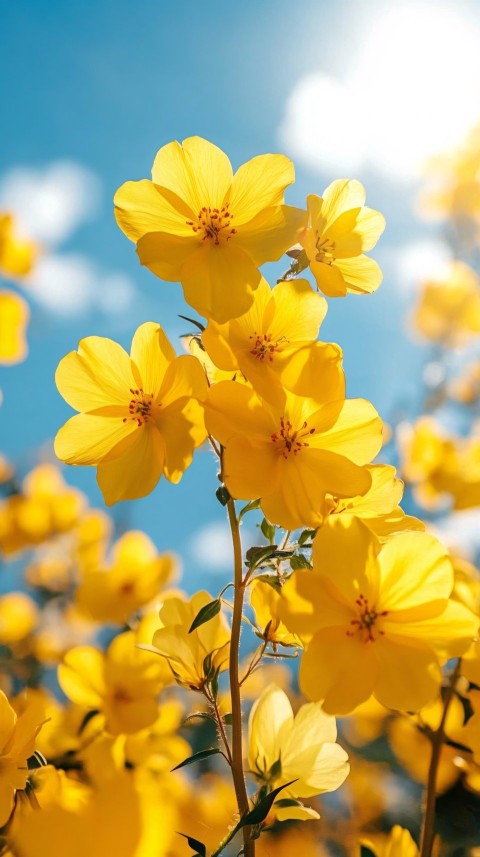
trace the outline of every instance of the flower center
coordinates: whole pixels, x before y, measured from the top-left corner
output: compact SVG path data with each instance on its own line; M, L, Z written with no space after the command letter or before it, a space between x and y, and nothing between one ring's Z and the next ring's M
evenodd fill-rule
M270 362L273 362L273 357L274 353L280 351L280 346L279 341L272 341L272 335L267 333L261 334L257 334L256 331L248 337L252 342L253 346L250 351L253 356L262 361L266 359Z
M141 426L151 418L153 405L153 394L147 394L141 389L130 389L130 393L132 394L128 409L128 416L123 418L123 422L130 420L137 422L138 426Z
M292 454L297 455L301 449L309 446L308 442L299 439L315 433L315 428L309 428L306 420L299 430L294 430L290 421L283 416L280 421L280 430L271 434L271 439L279 453L286 459Z
M233 216L230 212L228 202L221 209L208 207L203 206L198 215L196 222L192 221L186 221L187 225L191 227L194 233L198 234L204 241L208 239L213 241L214 244L218 245L229 240L238 231L234 228L230 228Z
M352 637L359 632L364 634L364 643L373 642L381 635L383 636L385 632L376 626L379 619L388 615L388 611L377 612L375 605L370 606L368 599L361 593L355 602L358 609L357 614L357 618L351 620L350 624L351 628L346 631L347 636Z
M330 264L335 261L335 252L336 246L335 242L327 238L321 238L316 230L316 243L317 253L315 259L316 261Z

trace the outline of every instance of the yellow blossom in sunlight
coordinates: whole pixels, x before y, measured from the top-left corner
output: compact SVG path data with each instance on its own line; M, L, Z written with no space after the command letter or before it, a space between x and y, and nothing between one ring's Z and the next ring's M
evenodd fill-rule
M193 690L201 690L212 676L228 667L230 633L227 622L221 612L189 633L189 629L200 610L214 599L207 591L198 591L189 601L179 597L171 597L165 600L159 612L160 628L154 632L153 647L167 662L177 683Z
M462 659L462 675L470 682L480 687L480 639L476 639L472 644Z
M290 530L305 525L317 526L316 510L322 507L327 494L344 497L365 493L371 485L370 473L361 465L368 464L381 448L381 421L372 405L363 399L344 400L340 391L334 400L331 389L324 399L321 388L311 389L317 398L305 398L286 392L284 402L268 403L246 387L226 380L210 388L205 406L205 418L208 431L225 447L223 461L223 479L231 495L239 500L261 498L261 507L268 520Z
M0 645L13 645L25 639L35 628L39 620L39 612L35 603L26 593L20 592L10 592L0 597Z
M35 748L35 739L45 718L32 708L27 709L18 717L4 693L0 690L0 826L3 827L7 822L13 808L16 789L25 789L29 773L27 765L28 758L33 755Z
M294 634L290 633L282 622L278 619L277 610L281 597L279 592L275 590L274 586L267 582L255 579L249 586L250 598L250 603L255 615L255 621L263 640L274 645L293 646L301 647L301 640Z
M43 589L52 592L58 593L67 591L71 585L72 581L72 561L64 552L57 555L54 551L50 551L47 546L47 550L37 549L34 561L28 565L25 571L25 579L30 587Z
M79 608L95 621L111 623L125 623L130 615L157 597L165 586L174 577L177 563L172 554L159 555L151 540L141 531L132 531L124 534L114 546L111 564L98 568L89 566L83 571L80 584L75 595Z
M372 465L365 467L371 477L371 486L365 494L350 498L342 499L330 496L326 497L323 514L318 509L318 524L323 523L325 517L342 514L342 519L349 515L360 518L382 541L394 533L405 530L425 530L424 524L414 517L405 515L399 505L403 492L403 482L396 478L394 467L387 465Z
M9 290L0 289L0 364L14 364L24 360L27 355L26 330L30 315L29 307L25 300L17 294Z
M308 211L308 225L299 234L299 241L303 248L298 255L297 260L300 271L309 265L319 289L329 297L345 296L348 292L361 294L374 292L381 285L382 275L378 263L363 254L374 247L385 228L385 220L381 214L365 206L365 190L360 182L354 180L340 179L330 183L321 198L312 194L307 197Z
M117 223L127 236L136 243L139 260L161 279L181 282L186 302L204 316L223 323L244 313L252 303L253 293L260 283L259 265L279 258L296 240L297 231L306 222L306 212L283 204L285 188L294 181L293 163L283 155L261 154L240 167L234 175L229 159L218 147L199 137L189 137L181 145L175 141L163 146L157 154L152 171L152 181L126 182L117 192L114 199Z
M106 548L112 529L112 521L103 510L89 509L82 517L75 530L75 537L74 556L82 570L91 566L98 567L104 559Z
M36 257L37 249L34 243L28 240L19 238L17 234L15 224L11 214L4 212L0 212L0 275L4 277L16 279L26 276L30 272Z
M185 347L192 355L198 359L202 366L209 385L216 383L223 380L234 380L240 383L247 383L246 379L239 370L223 370L217 367L206 351L201 339L198 335L182 337L182 341Z
M373 853L377 857L418 857L419 850L409 831L396 824L387 838L383 838L379 841L379 837L375 837L373 843L368 839L362 839L362 844L366 845Z
M471 610L480 615L480 572L474 565L451 551L451 558L454 570L454 588L452 593L452 597L464 604Z
M382 545L365 525L355 518L345 521L339 516L320 529L314 540L313 555L314 571L296 571L283 587L279 616L289 629L300 636L306 645L300 668L300 687L309 699L322 701L328 713L347 714L373 694L386 707L405 711L415 711L427 704L438 692L441 680L440 664L465 652L478 629L479 618L461 604L450 599L453 586L453 570L446 550L434 537L422 532L409 532L396 535Z
M404 716L392 718L388 725L388 738L393 752L413 780L423 784L427 784L432 748L429 734L439 727L444 705L441 698L437 698L413 717ZM445 741L441 749L436 782L436 793L441 794L448 790L460 777L461 769L457 763L459 752L458 748L449 746ZM447 739L462 743L461 734L464 718L464 708L458 697L454 696L450 704L444 729Z
M143 497L153 490L162 474L171 482L177 483L191 462L194 450L206 437L200 400L204 398L207 385L202 368L194 356L177 356L160 325L148 321L138 328L133 338L130 358L121 346L107 338L89 337L80 341L78 352L71 352L60 362L55 376L58 389L69 404L81 412L69 420L58 432L55 441L55 452L59 458L69 464L97 466L97 480L108 506L121 500Z
M480 216L480 124L473 128L459 147L446 154L434 156L427 164L426 169L427 185L420 198L420 208L427 217L451 218L463 231L466 227L466 218L478 220Z
M326 301L313 291L306 279L281 282L272 289L262 277L251 307L244 315L222 325L210 319L202 336L202 342L214 364L223 370L242 373L260 395L267 399L282 393L283 386L295 393L309 395L320 378L325 398L332 392L332 399L344 397L343 371L341 366L342 352L338 346L328 343L315 342L327 309Z
M323 711L319 703L311 703L301 706L295 717L288 696L273 684L266 688L253 706L249 717L248 740L248 761L250 770L261 784L273 789L283 784L292 783L279 793L280 806L274 807L278 820L286 820L290 818L319 817L310 810L304 815L302 806L284 806L281 801L287 799L309 798L322 793L336 790L345 780L349 772L348 755L336 742L337 734L335 719Z
M428 340L440 342L447 347L452 347L480 333L480 280L474 271L463 262L456 261L451 263L448 273L441 279L426 281L423 285L419 300L413 314L413 324L416 330Z
M69 699L78 705L101 711L104 716L106 730L112 734L136 732L154 723L158 715L157 697L162 687L171 680L161 661L137 647L137 637L133 631L127 631L115 637L105 654L91 646L79 646L68 651L58 669L58 678L62 689Z

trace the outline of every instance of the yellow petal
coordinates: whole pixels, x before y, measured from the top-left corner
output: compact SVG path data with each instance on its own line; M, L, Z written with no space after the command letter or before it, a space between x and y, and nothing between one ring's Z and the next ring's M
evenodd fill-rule
M449 596L453 587L453 568L447 550L435 537L423 532L411 532L400 534L386 543L382 549L379 559L382 580L381 587L382 591L378 609L396 612L388 618L408 621L408 617L416 618L411 609L436 601L445 601Z
M188 355L182 355L172 361L165 374L162 385L157 398L164 408L180 399L193 397L202 401L206 397L208 389L204 371L198 359Z
M131 241L136 242L145 235L149 233L168 232L187 238L192 236L192 229L188 224L189 212L182 212L167 200L158 187L148 180L142 180L137 182L131 181L125 183L119 188L114 197L115 215L118 225Z
M305 642L323 627L341 626L347 629L354 614L349 604L336 593L329 592L327 579L322 574L313 574L309 571L297 570L287 581L282 588L281 598L277 608L278 617L283 621L289 630L300 635L301 639Z
M24 359L27 353L27 346L25 338L25 331L30 315L28 304L18 295L7 290L0 290L0 364L10 364L18 362Z
M354 611L357 598L361 594L369 600L377 600L380 577L377 555L380 547L377 539L361 521L355 518L350 518L344 521L341 516L332 516L316 534L313 547L313 558L314 570L329 582L330 591L346 606Z
M72 351L61 360L56 371L55 380L58 390L66 401L77 410L86 412L109 406L126 406L131 399L130 388L137 386L128 355L119 344L108 338L93 336L82 339L79 344L78 352Z
M138 429L115 448L112 455L99 462L97 472L97 481L102 492L105 502L109 506L121 500L129 500L141 498L149 494L155 487L162 473L165 460L165 445L160 433L154 424L148 423Z
M290 206L279 205L267 208L262 211L246 224L239 227L235 240L236 245L246 252L257 267L268 261L276 261L290 247L297 243L297 232L304 226L306 219L306 212Z
M256 394L251 389L232 381L225 381L214 385L209 389L205 407L205 419L208 432L224 445L228 445L229 439L239 434L245 434L253 441L261 443L268 439L276 427L274 420L270 413L264 409Z
M326 406L312 416L311 423L319 427L319 433L311 436L310 443L312 447L320 446L325 449L347 457L352 461L360 465L368 464L380 450L382 445L382 422L372 404L364 399L346 399L336 420L330 428L323 430L322 426L330 420L334 403Z
M289 341L316 340L320 326L326 315L328 306L324 298L315 292L308 281L303 279L296 279L291 281L284 281L277 284L271 292L274 302L274 315L269 327L272 337L279 340L283 337Z
M329 224L335 221L340 214L353 208L357 208L362 207L365 203L366 193L362 184L358 180L341 179L333 181L325 190L322 196L320 212L326 223ZM312 215L312 223L315 215L318 217L318 207L316 211L314 207L316 200L309 197L307 199Z
M247 311L253 300L253 293L259 284L261 278L256 266L250 257L242 248L238 241L234 245L232 241L224 245L216 245L211 242L205 242L195 252L188 256L181 269L180 277L184 292L185 300L203 316L222 323L239 316Z
M154 274L164 280L176 282L180 281L180 273L182 266L191 254L198 250L199 244L198 238L194 236L182 237L161 232L155 231L142 236L137 242L137 251L141 264L145 266Z
M441 681L441 673L436 656L431 648L420 641L386 635L375 641L374 645L378 663L378 673L374 693L379 702L387 707L404 711L416 711L428 703L438 694Z
M223 476L226 486L233 497L240 499L254 499L263 495L277 490L282 476L282 470L279 457L273 449L272 444L254 444L247 436L235 436L230 438L224 452L223 471Z
M229 193L233 175L230 162L225 153L212 143L198 136L193 136L184 140L181 145L176 141L170 143L160 149L156 156L152 171L152 178L155 183L171 191L187 203L196 217L203 206L217 207L221 208Z
M473 640L479 634L480 621L478 616L463 605L450 599L445 606L444 610L431 617L427 616L422 620L405 622L389 622L390 616L385 620L385 629L393 633L397 633L415 640L422 640L434 649L443 662L452 657L459 657L467 651Z
M96 465L106 456L123 440L137 430L137 424L130 420L123 422L123 417L107 417L82 413L71 418L57 433L54 445L55 453L60 460L70 464Z
M325 231L325 236L335 244L334 254L335 258L347 258L359 255L371 249L377 242L385 227L385 219L380 213L366 207L362 207L343 212Z
M318 289L329 297L338 297L347 295L347 285L339 268L334 264L329 264L317 261L311 261L310 266L312 272L315 278Z
M205 440L207 435L203 418L203 409L195 400L185 401L180 400L162 409L157 425L162 438L165 452L164 471L166 477L173 483L178 483L181 477L192 461L194 449Z
M345 283L350 291L366 294L374 292L381 284L383 277L382 271L377 263L372 259L364 255L360 255L350 259L336 259L333 266L339 270Z
M92 708L101 706L105 692L104 671L104 657L99 650L89 646L80 646L72 649L67 653L62 664L58 667L58 680L63 691L70 700L76 704Z
M253 158L238 169L233 179L229 202L230 208L233 213L236 226L246 223L267 207L282 204L285 188L293 182L295 177L293 164L286 156L279 154L264 154Z
M317 632L302 656L299 679L301 689L309 699L315 701L323 699L323 710L330 714L344 715L369 698L374 688L377 675L377 665L372 645L365 644L358 636L348 637L344 628L326 628Z
M143 389L146 394L153 395L155 399L161 388L167 369L176 356L175 351L161 327L152 321L143 324L137 329L133 338L131 350L131 358L137 371L137 384Z
M319 390L321 401L339 401L345 397L345 378L342 366L342 352L340 348L332 343L313 342L305 344L298 348L286 346L283 350L276 362L278 367L280 382L289 390L300 396L311 396L313 391Z
M275 763L280 759L282 747L286 736L293 726L294 718L291 704L285 692L272 683L262 693L251 709L248 728L249 732L248 757L250 768L252 772L260 771L267 774Z

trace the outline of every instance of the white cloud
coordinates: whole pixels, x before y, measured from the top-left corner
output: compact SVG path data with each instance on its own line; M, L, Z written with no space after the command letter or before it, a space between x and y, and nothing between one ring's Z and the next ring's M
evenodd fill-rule
M96 308L108 314L120 314L126 312L133 303L135 287L132 281L122 273L105 273L100 270L87 258L79 254L53 254L40 258L34 270L30 276L28 292L33 299L54 315L66 317L82 314Z
M0 182L0 208L14 212L21 231L44 245L55 246L65 241L84 222L94 218L99 209L100 193L100 182L95 174L83 166L72 161L57 161L43 168L17 167L9 171Z
M432 239L415 241L402 245L394 249L394 261L396 277L400 287L408 292L415 291L423 281L429 279L441 280L448 277L451 254L446 244L438 240Z
M219 572L232 568L233 556L231 535L228 523L218 522L211 522L193 534L188 546L188 552L194 562L209 569L213 572ZM242 540L244 548L249 547L254 541L254 534L242 527Z
M480 508L472 508L455 512L436 521L431 529L449 549L453 550L469 560L475 560L480 550Z
M426 3L420 4L404 3L371 10L366 28L365 22L353 22L356 44L361 45L355 56L352 45L346 45L350 62L344 59L345 79L339 80L321 72L309 75L299 81L289 97L279 132L282 142L292 155L323 173L350 174L367 165L391 175L415 175L426 158L457 143L478 119L478 105L472 94L480 90L480 67L479 34L474 23L453 6Z

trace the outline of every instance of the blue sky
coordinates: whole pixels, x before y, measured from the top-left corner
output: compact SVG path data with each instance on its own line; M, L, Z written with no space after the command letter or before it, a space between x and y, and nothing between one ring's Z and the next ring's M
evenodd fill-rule
M388 226L375 255L384 268L385 282L373 297L332 301L321 337L339 342L344 349L348 395L369 397L387 421L396 409L412 409L419 396L419 378L427 350L407 337L404 319L415 294L402 259L423 257L410 249L435 242L439 228L420 223L413 213L417 181L404 170L377 169L375 158L355 154L356 139L370 120L357 97L352 121L333 150L341 155L345 143L345 165L321 158L323 142L331 136L336 117L321 96L310 106L319 128L318 159L301 155L303 142L280 130L288 115L287 102L294 88L310 75L327 75L344 84L362 51L362 40L373 35L381 17L397 5L383 2L288 2L277 0L248 1L236 4L164 3L153 0L82 0L20 0L1 4L3 46L0 55L0 79L3 83L0 184L9 177L18 167L33 169L37 178L52 164L69 161L85 178L84 213L62 241L55 240L48 251L61 260L67 257L66 280L82 260L89 266L93 299L80 310L54 312L34 297L29 335L30 355L24 364L0 371L4 402L0 416L0 447L24 471L42 457L50 456L53 434L71 413L55 389L54 374L58 360L88 334L111 336L127 347L136 326L147 319L160 322L173 337L186 331L176 316L185 310L179 285L161 282L139 265L133 246L114 224L111 200L117 187L126 180L148 177L156 150L168 141L198 133L225 149L235 167L259 152L286 150L296 162L297 180L286 201L303 207L307 192L321 193L331 179L348 175L365 181L368 204L385 212ZM134 504L122 504L112 512L119 524L144 528L161 548L173 547L181 552L192 579L197 569L187 546L190 533L223 518L215 498L215 466L209 452L201 451L178 487L162 481L152 496ZM361 96L382 131L397 117L377 86L383 74L380 66L378 79L356 77L373 83ZM94 505L103 505L92 468L68 468L67 479L86 491ZM123 311L110 312L99 304L106 279L114 298L116 282L126 283L131 294ZM479 24L478 4L468 1L442 5L447 17L451 10L470 27ZM407 114L403 125L406 143L418 132L417 116ZM266 270L272 281L286 266L282 262ZM405 3L406 15L422 4ZM88 177L92 180L92 207L89 203ZM209 572L203 564L198 570L204 578ZM93 204L97 182L100 202ZM407 110L402 98L397 110ZM388 117L382 127L382 110Z

